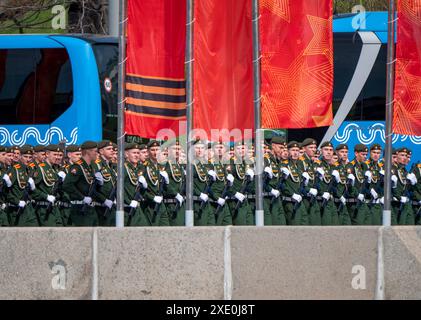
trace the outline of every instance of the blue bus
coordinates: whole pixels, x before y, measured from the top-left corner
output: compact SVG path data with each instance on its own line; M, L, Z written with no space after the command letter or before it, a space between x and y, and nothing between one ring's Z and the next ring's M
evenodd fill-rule
M80 143L86 140L98 140L107 138L115 141L117 125L118 38L101 36L54 35L0 35L0 145L11 145L60 143L65 139L67 144Z

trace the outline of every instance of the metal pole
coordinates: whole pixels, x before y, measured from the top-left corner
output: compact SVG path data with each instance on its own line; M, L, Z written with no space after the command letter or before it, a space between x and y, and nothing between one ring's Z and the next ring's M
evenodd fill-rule
M119 35L119 59L118 82L118 122L117 135L118 155L117 178L117 195L116 218L116 227L124 227L124 150L125 134L124 121L125 99L125 70L126 48L126 37L125 33L126 27L126 0L119 0L120 12Z
M112 36L118 37L119 35L119 2L115 0L108 0L108 25L109 35Z
M383 226L391 226L391 184L392 152L392 130L393 112L394 90L394 83L395 69L394 65L395 55L395 0L389 0L388 29L388 42L387 65L387 78L386 101L385 138L386 136L385 155L385 164L384 199L383 222Z
M193 53L192 49L193 39L193 0L187 0L186 31L186 52L185 56L186 72L186 95L187 129L186 135L187 141L187 155L186 178L186 203L185 222L185 226L190 227L194 227L193 195L193 150L191 134L193 123L193 81L192 77L193 73Z
M264 226L263 190L263 150L262 146L263 140L263 131L261 131L261 119L260 77L260 56L259 43L260 45L259 36L259 4L258 0L252 0L252 18L253 40L253 68L254 104L255 138L256 168L255 166L256 173L255 177L256 201L255 220L256 226Z

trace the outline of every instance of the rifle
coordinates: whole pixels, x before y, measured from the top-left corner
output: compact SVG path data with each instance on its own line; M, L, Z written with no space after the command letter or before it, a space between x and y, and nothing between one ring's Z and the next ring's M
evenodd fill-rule
M331 176L331 179L328 186L327 191L327 192L331 194L331 197L336 185L335 181L336 183L335 177ZM327 200L323 198L322 207L323 210L326 206L328 202Z
M93 198L92 197L93 195L97 186L98 182L98 181L94 175L94 179L95 179L90 186L87 197ZM84 203L82 208L81 211L83 215L86 215L86 211L89 205L85 203ZM98 170L97 172L99 172Z
M305 180L303 179L300 184L299 193L300 194L304 195L305 189ZM295 217L295 214L298 209L298 208L300 204L300 202L296 202L294 205L293 210L293 217Z
M159 190L158 196L164 197L163 196L163 191L165 184L165 178L161 176ZM152 222L153 224L156 220L157 215L161 204L162 202L160 203L155 203L155 205L152 220Z
M277 187L277 190L281 191L283 188L285 182L287 178L283 173L282 176L279 180ZM275 197L272 197L271 202L271 206L274 203L275 199ZM282 197L281 198L282 200Z
M57 181L55 183L52 190L52 195L55 197L63 182L63 180L59 177ZM53 203L50 202L47 207L46 212L46 214L44 218L44 221L48 221L49 217L50 213L51 214L53 206Z
M30 186L28 182L25 188L22 200L26 203L29 201ZM17 212L16 215L16 219L14 225L17 226L19 222L21 214L26 206L25 204L25 207L19 207ZM34 211L39 226L41 226L41 220L37 212L36 207ZM32 175L28 175L30 179L31 177L32 179ZM18 177L17 178L18 180Z
M230 187L229 182L230 181L226 181L226 183L223 190L221 197L221 198L225 199L225 198L227 195ZM219 214L219 212L222 208L222 206L218 204L218 206L215 212L215 215L218 216Z
M109 195L108 199L112 201L114 200L116 196L117 188L116 184L115 184L112 189ZM112 207L110 208L107 207L103 215L103 217L106 217L111 210Z
M240 193L245 194L246 190L247 189L249 184L251 181L250 176L247 175L242 184L242 186L239 192ZM238 199L235 208L236 212L237 211L241 203Z
M186 179L183 179L183 180L180 187L179 192L181 196L183 192L184 193L185 193L184 190L185 192L186 183ZM176 207L175 208L173 212L172 218L174 219L176 217L177 213L181 206L180 202L177 201Z
M139 182L138 182L135 190L135 194L133 200L138 201L143 201L144 199L141 194L141 190L142 184ZM131 207L130 208L128 215L128 222L127 224L129 227L133 216L136 209L137 208Z
M317 172L317 173L315 177L315 182L314 187L318 192L320 188L320 183L321 177L320 173ZM314 205L316 201L317 197L318 196L311 195L310 204L310 205ZM304 194L303 192L302 194Z
M211 189L211 187L214 182L213 177L212 179L208 179L206 183L206 185L204 190L205 191L201 192L207 195L210 193ZM204 206L205 206L205 202L202 200L200 207L200 211L203 210Z
M403 190L402 195L408 198L409 201L411 198L411 192L408 188L408 186L409 182L407 180ZM398 222L399 222L401 215L402 211L403 211L405 203L401 202L400 203L400 204L397 217ZM417 163L413 163L409 172L411 173L414 171L416 164ZM405 178L406 180L406 177ZM418 212L417 213L418 215Z

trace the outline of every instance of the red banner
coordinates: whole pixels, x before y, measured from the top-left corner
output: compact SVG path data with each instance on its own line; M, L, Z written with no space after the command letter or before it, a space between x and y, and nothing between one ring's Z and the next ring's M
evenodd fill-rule
M306 128L332 125L333 64L333 37L332 22L333 17L331 0L260 0L260 31L262 58L261 63L262 83L261 87L262 101L262 128Z
M241 130L254 128L253 96L252 38L251 9L251 1L241 0L202 0L195 1L194 48L194 128L204 129L210 138L212 129L224 129L231 130L236 128Z
M398 26L397 30L396 61L395 88L394 93L395 97L393 127L393 132L400 134L421 136L421 40L420 36L421 32L421 1L398 0Z
M172 129L178 136L179 132L179 120L185 120L186 112L185 103L186 99L184 65L185 54L186 16L186 0L128 0L127 56L126 79L126 103L125 122L126 134L135 135L147 138L155 138L157 132L161 129Z

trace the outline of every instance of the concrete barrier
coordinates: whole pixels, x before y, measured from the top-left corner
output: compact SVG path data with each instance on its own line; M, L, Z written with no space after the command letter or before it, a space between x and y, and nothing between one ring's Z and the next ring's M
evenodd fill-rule
M408 227L383 228L379 227L223 227L194 228L0 228L0 299L373 299L377 297L389 299L421 299L421 228Z

